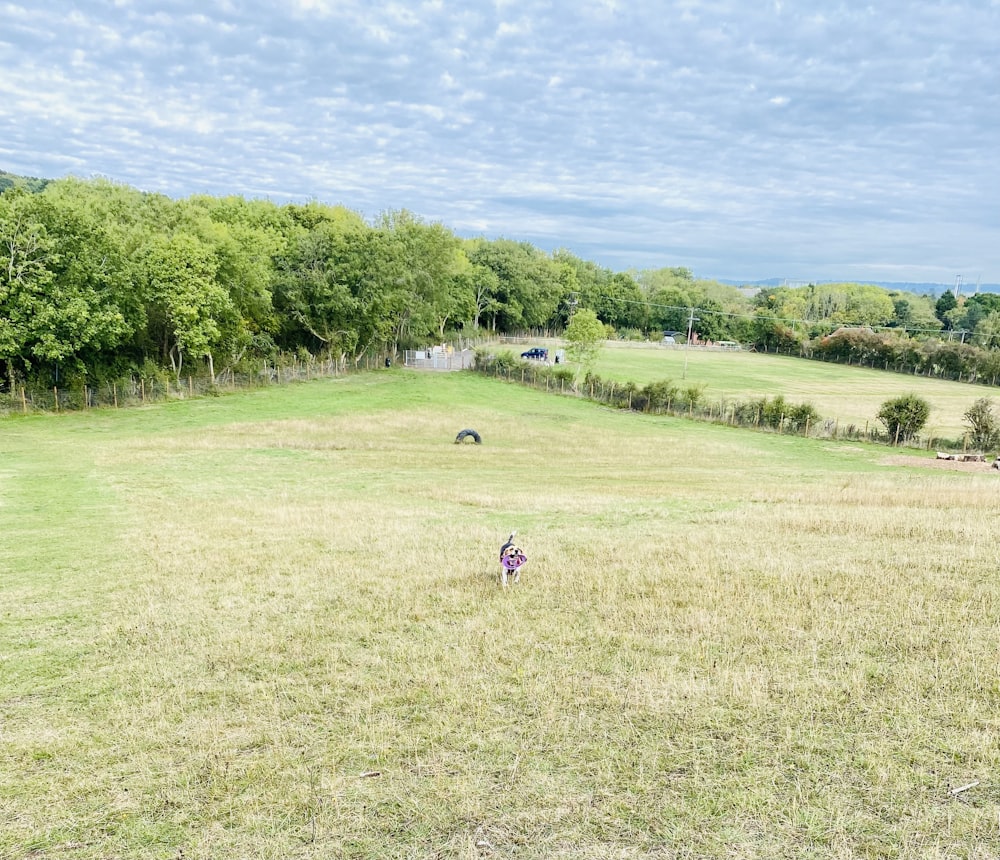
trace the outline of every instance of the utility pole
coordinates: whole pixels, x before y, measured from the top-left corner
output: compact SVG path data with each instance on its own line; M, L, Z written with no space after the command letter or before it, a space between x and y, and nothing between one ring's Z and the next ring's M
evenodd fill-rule
M688 360L688 350L692 335L693 323L701 319L694 316L695 308L689 308L689 316L687 334L684 351L684 361L682 378L686 379L687 366Z

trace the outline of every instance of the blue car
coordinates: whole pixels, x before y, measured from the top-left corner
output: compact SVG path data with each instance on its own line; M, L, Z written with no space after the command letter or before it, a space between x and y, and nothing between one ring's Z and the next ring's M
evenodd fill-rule
M536 347L521 353L521 358L532 360L547 361L548 357L548 349Z

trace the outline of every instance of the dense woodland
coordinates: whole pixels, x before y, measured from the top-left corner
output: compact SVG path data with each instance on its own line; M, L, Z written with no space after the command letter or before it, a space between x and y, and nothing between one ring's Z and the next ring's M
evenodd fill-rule
M992 383L1000 377L1000 296L991 293L956 299L950 291L936 297L848 283L748 291L697 278L686 268L615 272L561 249L551 253L512 239L461 238L442 223L428 223L406 211L391 211L369 221L347 208L317 203L279 205L267 200L200 195L178 200L104 180L34 180L0 173L0 376L3 388L99 385L113 379L190 374L208 378L292 356L349 363L463 335L561 331L576 308L591 308L609 328L609 336L659 340L666 330L685 338L690 320L698 342L732 340L751 348Z

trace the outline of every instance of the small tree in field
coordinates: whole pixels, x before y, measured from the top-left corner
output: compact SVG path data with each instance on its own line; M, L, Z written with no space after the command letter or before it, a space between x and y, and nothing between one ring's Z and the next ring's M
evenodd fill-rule
M578 365L573 383L575 389L581 375L590 370L595 362L607 333L605 326L597 317L593 309L583 308L575 312L566 329L565 334L568 357Z
M969 438L973 446L983 451L1000 446L1000 420L994 410L993 401L989 398L979 398L973 404L963 415L970 428Z
M930 407L926 401L912 394L902 396L885 401L878 412L877 417L884 425L891 443L897 445L912 439L925 425L929 417Z

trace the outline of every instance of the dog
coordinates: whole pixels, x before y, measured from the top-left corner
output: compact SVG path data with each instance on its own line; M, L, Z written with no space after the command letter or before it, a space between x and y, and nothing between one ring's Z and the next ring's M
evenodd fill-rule
M525 553L513 540L518 532L514 531L500 549L499 558L501 567L499 576L501 585L506 588L511 581L515 584L519 584L520 569L527 560Z

